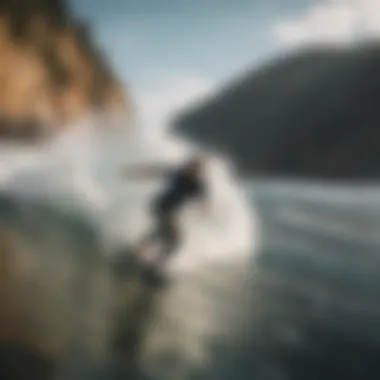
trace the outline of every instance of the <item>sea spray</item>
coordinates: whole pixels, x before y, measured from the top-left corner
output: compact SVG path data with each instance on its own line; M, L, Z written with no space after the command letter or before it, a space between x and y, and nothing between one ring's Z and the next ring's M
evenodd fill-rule
M136 240L151 227L152 222L148 207L150 199L163 184L164 177L141 181L124 178L121 174L125 165L143 165L158 162L173 168L196 151L196 147L163 134L154 139L147 139L139 133L130 133L127 128L108 129L92 118L36 147L9 147L0 151L4 158L0 166L2 175L1 188L7 204L8 198L12 202L13 224L8 222L9 214L3 213L3 222L16 231L27 244L29 251L22 255L32 257L34 262L27 277L37 285L35 299L45 299L46 303L30 304L30 310L36 310L50 328L43 331L40 336L51 336L51 341L60 342L59 352L93 359L109 348L114 310L112 293L115 283L107 261L117 253L127 254ZM232 339L238 342L242 321L235 315L221 310L222 293L228 296L228 306L235 300L244 298L242 281L250 263L256 230L244 196L225 160L209 154L210 158L207 170L211 201L210 214L204 215L195 206L186 209L179 221L184 238L181 250L168 267L166 273L172 280L168 289L157 299L149 327L142 337L141 363L159 376L163 357L174 350L180 358L181 368L173 367L173 374L189 374L206 364L202 360L212 360L215 343L220 341L225 348ZM168 346L162 343L162 337L172 336L175 332L179 338ZM170 321L163 329L159 327L162 320ZM207 290L217 288L217 295ZM187 303L187 312L182 303Z

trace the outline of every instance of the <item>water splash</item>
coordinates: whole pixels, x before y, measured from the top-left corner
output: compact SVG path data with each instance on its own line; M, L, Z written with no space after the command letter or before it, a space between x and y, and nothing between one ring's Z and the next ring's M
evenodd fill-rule
M1 152L3 157L0 169L2 174L1 187L18 197L37 198L59 203L76 209L80 208L88 212L102 224L110 240L125 244L130 239L136 238L150 223L147 207L149 199L162 183L160 178L145 182L122 179L121 174L123 165L164 162L174 167L188 156L196 148L163 134L152 140L127 128L107 129L88 118L78 126L61 134L54 140L33 148L23 149L9 146ZM198 252L222 255L222 251L246 251L249 246L252 233L252 226L242 192L229 171L225 162L219 158L211 156L207 171L207 176L212 202L212 215L206 219L192 210L186 213L182 221L186 234L184 252Z
M81 222L94 226L98 234L97 239L103 244L101 251L104 257L109 257L121 247L130 245L152 225L148 208L150 198L161 187L163 179L154 179L150 181L125 180L120 174L125 165L163 162L175 166L198 148L163 133L152 138L126 126L107 130L97 118L87 118L74 128L65 130L52 141L47 141L33 147L12 146L8 145L1 147L0 190L12 194L12 198L46 205L55 212L70 216L69 220L75 220L74 215L81 216ZM155 322L164 319L175 320L182 336L190 336L190 340L180 340L175 344L190 369L201 363L205 356L195 354L196 347L202 346L206 353L214 342L225 337L224 329L231 329L229 336L236 335L231 327L239 324L235 317L223 317L220 313L220 304L212 293L208 294L204 289L216 287L221 294L228 294L229 303L241 296L238 273L247 268L255 238L254 217L250 211L243 192L240 188L227 161L210 153L207 175L211 198L210 214L205 217L197 208L188 208L179 220L184 236L182 249L168 268L168 274L173 280L172 286L159 301L154 317ZM145 350L144 360L152 363L158 360L164 349L158 337L163 333L172 334L174 326L170 325L167 330L148 329L147 339L158 343ZM209 301L193 304L192 313L186 316L176 317L176 311L181 300L191 299L201 292ZM69 234L61 230L64 226L59 223L57 244L76 244ZM90 301L107 304L104 300L93 295ZM209 329L212 338L205 338L205 330ZM50 241L54 241L52 233Z

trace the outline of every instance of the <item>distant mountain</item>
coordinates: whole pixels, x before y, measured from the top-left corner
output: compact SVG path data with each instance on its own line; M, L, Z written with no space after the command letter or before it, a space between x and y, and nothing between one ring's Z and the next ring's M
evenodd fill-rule
M132 109L130 100L126 98L121 85L108 66L102 54L92 41L87 25L81 21L77 20L69 10L65 0L0 0L0 137L31 137L71 122L90 112L95 108L106 111L125 111L131 113Z
M251 175L345 179L380 178L380 45L372 44L356 48L317 48L290 54L248 74L228 85L214 98L195 108L187 110L175 119L173 131L229 154L234 159L241 170Z

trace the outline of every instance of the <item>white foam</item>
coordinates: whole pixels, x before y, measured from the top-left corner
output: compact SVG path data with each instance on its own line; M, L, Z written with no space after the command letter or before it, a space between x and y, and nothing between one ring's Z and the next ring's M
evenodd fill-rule
M144 164L164 161L174 166L189 155L196 148L164 134L155 134L153 139L146 135L137 133L126 124L122 127L108 129L94 118L88 118L77 125L67 129L55 139L35 147L5 146L0 148L1 159L0 170L0 188L10 191L17 197L32 197L60 202L78 208L84 208L102 223L108 240L118 244L125 244L137 238L149 228L151 222L147 206L152 195L162 184L160 179L145 182L122 179L120 174L124 165L133 163ZM237 183L233 180L227 164L219 158L212 156L207 171L212 203L210 216L200 213L194 208L186 211L180 221L184 231L185 238L181 256L176 265L189 264L212 258L216 256L227 258L233 252L246 252L248 247L252 242L252 221L250 212Z
M195 207L187 208L180 219L184 240L181 250L167 269L173 281L170 288L158 302L153 327L147 331L146 344L141 360L143 365L159 375L160 371L156 364L166 352L174 352L179 356L182 372L201 365L211 357L213 348L219 342L239 341L244 328L243 313L235 312L244 301L244 281L250 277L253 247L257 237L252 210L245 198L242 190L233 177L233 171L223 158L210 154L207 177L211 198L210 214L204 214ZM76 210L83 209L93 219L98 221L111 253L118 245L131 244L152 226L148 207L151 197L162 184L162 180L149 181L125 180L120 175L124 165L134 163L140 164L164 161L174 166L197 148L163 133L152 136L137 133L127 127L107 130L95 120L89 118L51 141L34 148L12 146L0 147L0 170L1 176L0 189L6 189L19 197L33 197L66 205ZM179 378L176 373L171 378ZM172 341L163 343L166 338Z

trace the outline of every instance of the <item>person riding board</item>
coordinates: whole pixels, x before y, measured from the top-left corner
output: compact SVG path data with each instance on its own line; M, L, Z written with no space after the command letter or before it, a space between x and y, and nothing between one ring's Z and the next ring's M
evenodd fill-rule
M142 254L154 243L161 243L161 247L158 257L158 262L161 263L169 258L179 247L181 238L175 216L188 201L194 200L205 201L207 198L207 190L204 177L205 161L202 156L196 155L178 168L169 170L167 169L148 168L148 174L156 173L158 172L167 176L166 185L163 190L154 196L151 205L151 210L155 223L153 230L146 235L137 246L138 253ZM147 171L139 170L138 173L146 176Z

